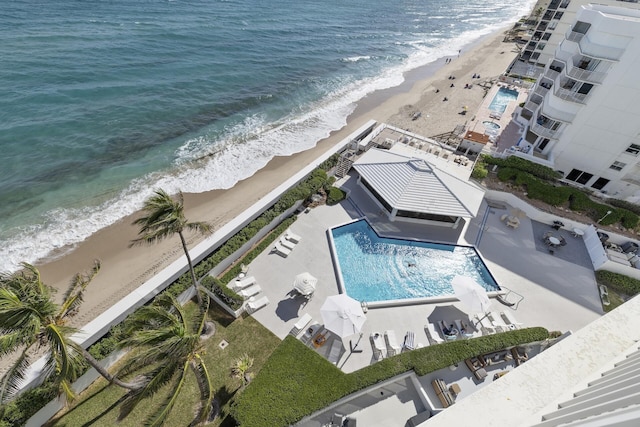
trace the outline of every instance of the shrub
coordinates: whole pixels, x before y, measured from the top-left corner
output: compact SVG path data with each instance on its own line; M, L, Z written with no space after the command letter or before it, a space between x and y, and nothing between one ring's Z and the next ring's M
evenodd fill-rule
M26 391L18 396L16 399L0 407L0 426L4 425L13 426L25 425L28 419L30 418L44 406L52 400L57 397L58 391L58 387L52 381L48 381L37 387Z
M487 177L488 173L488 171L485 163L478 161L475 165L471 175L472 178L477 180L481 180Z
M330 187L327 196L327 202L326 200L327 205L334 205L338 203L343 200L346 196L346 193L342 190L338 188L334 187Z
M603 270L599 270L595 272L597 282L613 289L616 291L629 296L633 296L640 293L640 280L621 274Z

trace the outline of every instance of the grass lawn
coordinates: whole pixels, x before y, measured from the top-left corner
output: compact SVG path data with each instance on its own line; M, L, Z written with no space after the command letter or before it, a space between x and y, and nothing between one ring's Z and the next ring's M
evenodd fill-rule
M212 377L213 389L222 406L220 417L207 425L214 426L235 426L234 420L229 416L229 405L235 394L239 392L241 381L230 376L232 362L245 353L254 358L254 363L250 372L257 373L281 342L278 338L251 317L234 319L213 303L208 316L216 323L216 334L204 343L206 348L205 361ZM109 386L104 380L100 379L78 397L71 407L56 416L47 426L112 426L116 424L119 411L118 402L126 392L116 386ZM165 425L170 426L188 426L194 418L199 392L193 374L189 373L187 381L181 394L181 401L175 405ZM153 398L141 403L126 419L117 424L121 426L142 426L147 415L157 410L158 406L165 398L164 393L159 393ZM223 339L229 343L228 347L222 351L218 346ZM195 310L195 304L190 303L188 309Z

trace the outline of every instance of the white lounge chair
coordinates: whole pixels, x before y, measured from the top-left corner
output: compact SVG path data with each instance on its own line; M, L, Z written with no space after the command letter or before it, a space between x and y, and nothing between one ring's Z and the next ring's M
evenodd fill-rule
M280 244L286 248L292 250L294 249L296 244L293 242L288 240L283 237L282 236L279 240Z
M410 331L408 331L405 335L403 346L403 350L413 350L419 346L419 345L416 344L415 340L415 336L414 332Z
M256 284L256 280L254 276L250 276L242 279L236 280L236 281L232 283L231 288L235 291L237 292L250 286Z
M488 315L489 318L496 330L500 332L504 332L508 331L512 329L507 323L505 323L501 316L500 316L495 312L489 312Z
M458 319L456 319L455 322L456 326L460 332L461 337L466 338L471 338L475 335L476 329L468 322Z
M267 305L269 302L268 297L264 296L254 301L249 301L246 306L246 308L247 312L251 314L258 310L259 309Z
M287 229L284 238L294 243L298 243L300 242L302 238L298 235L293 232L292 231L291 229Z
M398 344L396 338L394 330L388 330L384 332L384 336L387 350L387 355L390 357L400 353L402 348Z
M501 311L500 314L504 321L509 325L513 325L513 328L521 328L523 324L522 323L517 321L514 316L510 311Z
M458 329L453 328L453 330L450 329L452 329L451 325L447 328L447 327L441 319L438 323L442 336L445 340L450 341L456 340L458 337L459 333ZM445 333L445 328L450 330L453 333L449 334Z
M438 344L444 342L444 340L440 337L435 328L433 324L429 323L427 323L424 328L429 342L432 344Z
M305 313L295 324L291 330L289 335L296 336L311 322L312 318L312 317L309 313Z
M261 287L258 285L254 285L247 288L241 290L237 292L240 295L246 299L255 295L256 295L262 291Z
M279 255L283 257L287 257L291 252L291 250L283 246L278 242L277 241L274 247L274 251Z

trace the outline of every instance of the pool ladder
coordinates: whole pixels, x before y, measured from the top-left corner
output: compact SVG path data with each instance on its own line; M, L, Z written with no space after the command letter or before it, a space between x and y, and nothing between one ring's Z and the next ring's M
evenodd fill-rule
M361 301L361 307L363 312L366 313L368 312L368 305L366 301Z

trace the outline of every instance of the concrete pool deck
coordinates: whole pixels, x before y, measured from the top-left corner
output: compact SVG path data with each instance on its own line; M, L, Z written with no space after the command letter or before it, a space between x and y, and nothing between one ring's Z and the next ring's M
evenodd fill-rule
M379 209L368 197L353 184L354 179L348 178L340 183L351 189L350 197L337 206L321 206L301 214L291 228L303 238L286 259L269 250L261 254L249 265L249 275L255 276L270 304L253 314L256 319L280 338L284 339L302 314L309 313L315 322L322 323L320 308L327 296L339 293L327 235L327 229L367 215L375 229L383 234L470 245L478 242L477 249L500 286L524 297L515 310L493 300L492 311L511 310L516 318L526 326L541 326L550 330L575 331L599 317L603 314L592 269L572 263L536 249L534 232L531 220L522 218L520 227L515 230L506 226L499 218L509 211L509 206L490 207L484 202L477 217L459 230L396 222L390 223L378 215ZM411 305L399 307L373 308L368 311L358 348L363 352L353 354L349 350L349 341L358 342L359 335L343 338L343 349L337 366L345 372L352 372L375 362L369 337L371 333L393 329L400 343L407 331L414 331L418 344L427 345L428 341L424 329L427 319L436 307L450 306L451 314L445 321L453 320L466 310L459 302L446 303ZM294 276L306 270L319 279L315 294L310 301L291 297ZM581 239L573 238L563 250L585 246ZM326 357L331 346L329 342L317 350Z

